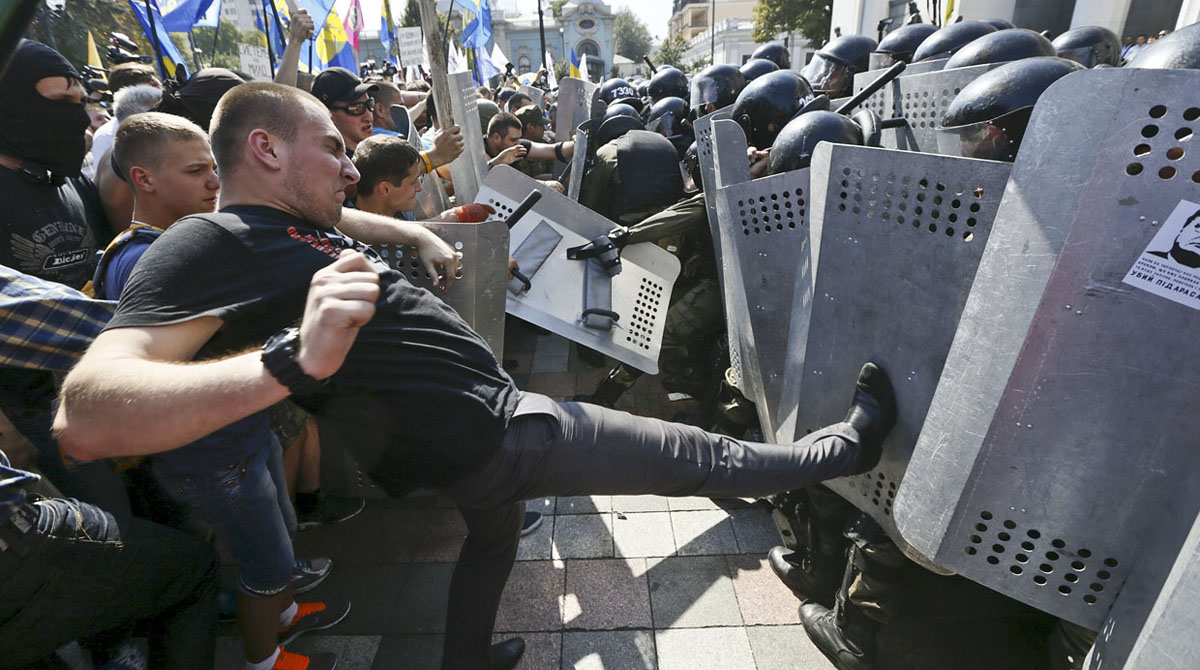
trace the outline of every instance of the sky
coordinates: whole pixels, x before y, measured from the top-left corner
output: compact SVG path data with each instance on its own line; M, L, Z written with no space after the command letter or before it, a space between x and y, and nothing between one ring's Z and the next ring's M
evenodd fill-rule
M655 42L659 42L667 36L667 25L671 15L672 0L605 0L615 12L623 8L628 7L645 22ZM514 10L522 14L536 14L538 0L493 0L493 7L501 7L507 11ZM377 30L383 0L360 0L363 12L365 26ZM390 0L394 18L399 20L407 0ZM344 16L351 0L337 0L336 5L339 16ZM543 11L548 15L549 9L548 0L543 0Z

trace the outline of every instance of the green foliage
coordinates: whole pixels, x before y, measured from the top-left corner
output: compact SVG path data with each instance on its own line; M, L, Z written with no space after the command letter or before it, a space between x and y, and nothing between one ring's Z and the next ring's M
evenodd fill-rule
M564 6L566 5L569 0L550 0L549 5L552 15L556 19L561 18Z
M401 23L402 27L420 27L420 12L417 0L408 0L404 11Z
M222 67L232 69L240 69L239 44L266 46L265 36L257 31L239 31L231 21L221 19L219 34L215 28L194 28L193 38L197 48L201 49L201 63L206 67ZM301 59L305 59L308 55L302 52Z
M825 0L759 0L754 9L754 17L755 21L751 36L756 42L763 43L775 40L777 35L784 33L800 33L814 49L823 46L827 41L831 19Z
M690 74L697 73L711 65L712 59L708 56L703 56L692 61L690 65L683 69L684 71Z
M112 32L121 32L137 43L142 54L153 54L153 49L143 35L141 28L125 0L67 0L62 14L51 12L43 7L38 13L27 34L29 38L54 46L69 60L77 66L87 63L87 30L92 32L98 49L103 57L107 42L105 35Z
M553 67L555 77L560 80L565 77L570 76L570 64L568 60L564 58L561 58L554 62Z
M674 34L662 42L658 48L656 56L654 60L656 65L671 65L682 69L684 53L688 47L688 43L684 39L681 34Z
M649 54L652 44L652 37L645 23L630 8L623 8L615 14L613 26L614 47L616 53L638 62L645 56Z

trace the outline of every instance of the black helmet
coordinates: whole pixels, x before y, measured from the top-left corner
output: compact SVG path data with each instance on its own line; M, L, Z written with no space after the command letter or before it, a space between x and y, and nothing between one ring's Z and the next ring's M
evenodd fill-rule
M750 145L762 149L769 148L781 130L803 105L815 97L812 90L803 78L794 76L790 71L778 71L764 75L749 83L738 96L733 106L732 117L742 128Z
M1155 43L1147 45L1126 67L1149 69L1200 69L1200 22L1177 30L1159 39Z
M819 142L825 141L844 144L863 145L862 129L849 118L843 115L828 111L810 111L797 116L788 123L779 134L771 150L766 175L772 175L809 167L813 151Z
M791 65L791 58L788 50L781 42L769 42L758 47L751 55L751 59L763 59L771 61L775 63L779 69L790 69Z
M1011 161L1016 155L1035 103L1045 90L1061 77L1084 68L1076 62L1056 57L1037 57L1007 63L978 77L962 89L948 107L937 130L939 149L942 153L995 160Z
M981 21L964 21L940 29L923 41L913 54L913 62L945 58L950 56L969 43L982 36L996 31L996 27Z
M683 155L687 148L694 140L694 132L688 119L690 110L686 101L677 97L669 97L661 100L653 105L647 117L646 130L657 132L667 138L674 145L682 161Z
M662 66L656 71L649 81L648 92L652 102L657 102L663 98L672 97L687 99L689 94L689 89L686 75L677 68L670 66Z
M1096 26L1082 26L1071 29L1055 38L1052 43L1059 57L1075 61L1086 67L1091 68L1101 64L1113 66L1119 65L1121 58L1121 46L1118 36L1110 30Z
M831 41L813 55L813 59L800 72L809 82L814 90L828 94L832 98L842 97L852 92L854 74L867 71L869 67L870 55L878 46L875 40L861 35L845 35Z
M911 62L913 54L919 45L933 33L937 31L937 27L930 24L919 23L900 27L885 36L871 56L870 69L883 69L889 67L897 62Z
M696 142L694 140L688 147L684 153L682 161L684 169L692 180L695 187L698 191L703 191L703 185L698 156L698 150Z
M642 80L635 85L635 89L638 97L643 99L648 96L649 82L645 80Z
M1056 50L1050 41L1038 33L1025 29L1009 29L998 31L981 36L963 47L946 62L945 69L1013 61L1033 57L1056 56Z
M999 31L1011 29L1015 28L1017 26L1006 20L998 18L988 18L981 21L990 25L991 25Z
M605 120L618 116L628 116L643 121L641 113L632 105L622 102L614 102L607 107L602 117L601 123Z
M610 117L593 120L596 124L595 131L589 134L589 154L595 147L595 150L614 140L619 138L631 130L645 130L645 125L639 115L617 114Z
M636 90L624 78L613 78L605 81L598 90L598 99L602 101L606 105L610 105L616 102L624 102L628 103L630 99L637 100L638 98Z
M761 76L780 69L776 63L770 60L763 58L751 58L739 69L748 83Z
M690 106L701 116L733 104L738 95L745 86L745 78L739 70L731 65L715 65L707 68L692 79L690 90Z

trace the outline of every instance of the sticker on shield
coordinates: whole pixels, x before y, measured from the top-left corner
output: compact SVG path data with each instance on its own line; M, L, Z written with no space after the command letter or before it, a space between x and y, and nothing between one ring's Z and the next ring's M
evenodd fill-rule
M1139 256L1124 278L1122 282L1200 311L1200 205L1186 200L1180 202L1147 247Z

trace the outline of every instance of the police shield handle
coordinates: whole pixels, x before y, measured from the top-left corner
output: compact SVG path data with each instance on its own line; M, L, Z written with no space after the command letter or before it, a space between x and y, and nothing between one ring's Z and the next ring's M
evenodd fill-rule
M536 190L530 192L513 211L505 221L506 226L511 229L520 221L522 217L530 211L542 197L542 193Z
M432 80L432 89L439 125L443 128L448 128L454 125L451 110L451 102L445 54L443 45L442 32L438 24L435 0L418 0L422 28Z
M843 104L835 111L840 114L848 114L868 98L897 77L906 69L907 64L903 62L897 62L870 84Z

